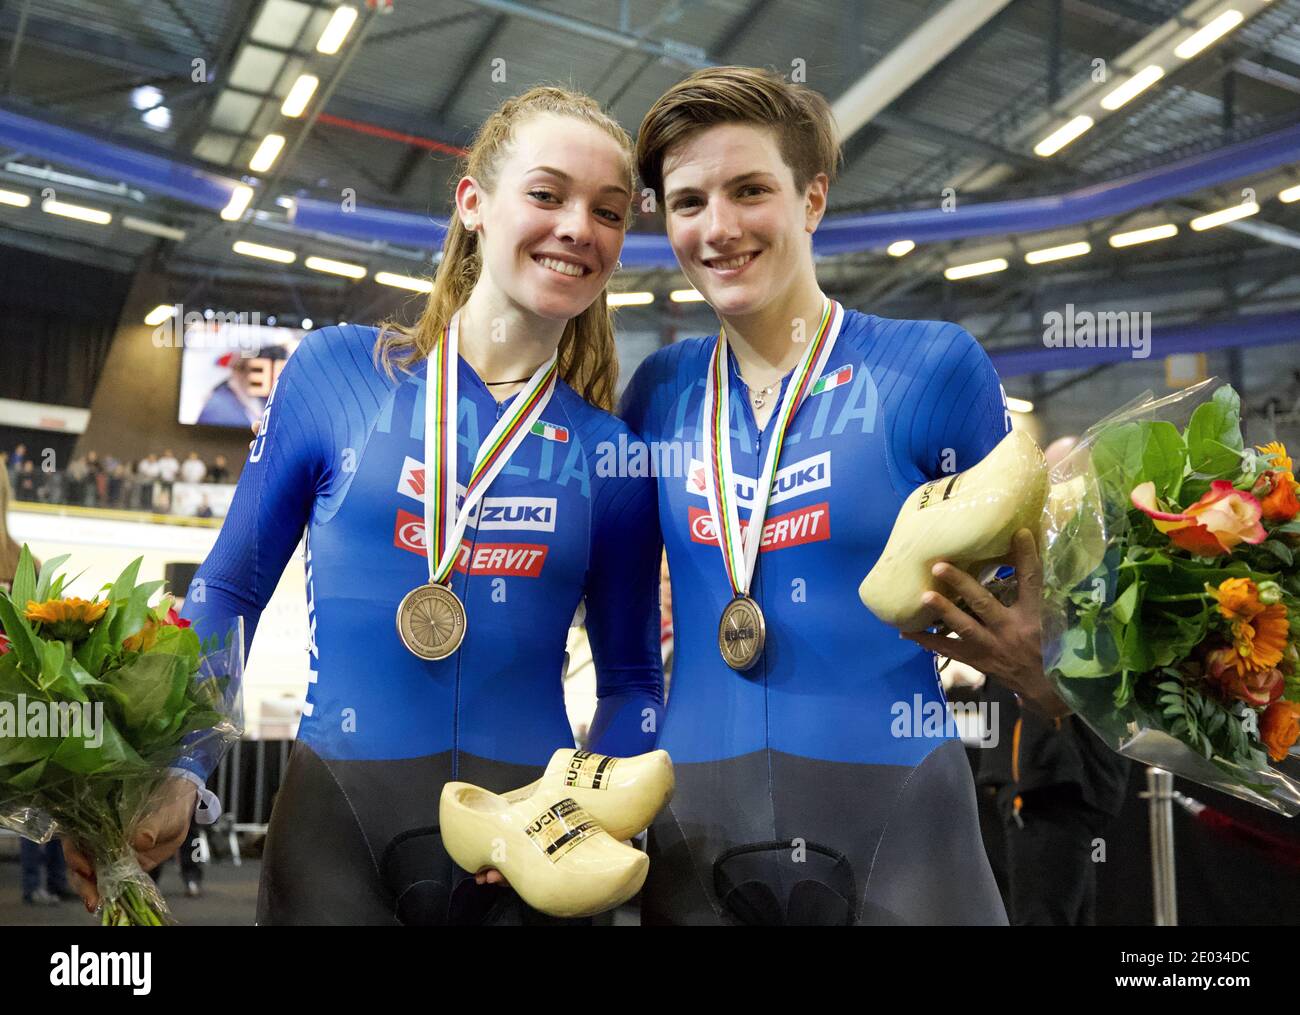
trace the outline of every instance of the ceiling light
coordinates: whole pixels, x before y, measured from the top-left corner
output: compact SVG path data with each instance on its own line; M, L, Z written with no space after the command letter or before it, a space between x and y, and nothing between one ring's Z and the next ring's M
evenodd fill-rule
M188 233L184 230L159 223L130 216L124 216L121 221L122 226L130 230L171 240L177 242L184 241Z
M131 104L137 111L145 111L161 104L164 100L163 93L157 88L151 85L145 85L133 89L131 93Z
M1034 409L1033 403L1027 400L1007 396L1007 406L1010 411L1021 413L1032 413Z
M149 326L156 326L161 324L168 319L174 316L176 312L176 306L173 304L163 304L156 307L148 313L144 319L144 323Z
M1032 265L1081 256L1088 254L1091 250L1091 244L1085 240L1073 243L1067 244L1026 252L1025 261Z
M363 266L316 256L310 256L305 259L304 264L309 269L356 279L364 278L368 270Z
M245 184L237 184L232 191L228 203L219 215L223 220L234 221L242 217L248 206L253 195L253 189Z
M280 134L269 134L263 140L249 163L250 168L255 172L264 172L272 166L282 150L286 139Z
M1259 210L1259 205L1255 202L1251 201L1192 219L1190 223L1191 228L1196 231L1203 231L1256 214Z
M1189 59L1198 54L1239 25L1244 21L1244 15L1236 9L1228 9L1182 42L1174 50L1175 55L1182 59Z
M105 225L111 223L112 217L110 213L101 209L67 203L51 198L42 201L41 209L45 212L94 224Z
M704 295L694 289L682 289L670 291L670 299L672 302L681 303L700 302L704 300Z
M10 205L16 207L28 207L32 201L28 194L0 189L0 204Z
M639 305L646 305L653 302L654 296L652 292L626 292L622 293L609 293L607 297L607 305L611 307Z
M1153 64L1143 69L1113 90L1101 99L1101 107L1112 111L1118 109L1159 80L1165 73L1162 67Z
M1080 114L1041 140L1033 149L1035 153L1041 157L1050 157L1073 141L1093 126L1094 120L1089 116Z
M1172 237L1178 233L1178 225L1170 223L1110 235L1108 242L1113 248L1120 248Z
M1002 271L1007 269L1008 261L1004 258L997 258L949 267L943 273L948 280L959 280Z
M901 257L911 252L916 246L915 242L908 239L894 241L886 249L887 254L894 257Z
M142 114L142 121L151 128L157 131L166 131L171 125L172 119L170 110L165 106L160 105L149 109Z
M1285 203L1292 203L1300 200L1300 184L1281 191L1277 196L1279 200ZM0 200L4 200L1 195Z
M316 90L319 84L319 78L309 74L302 74L297 80L286 97L281 107L281 113L287 117L296 117L301 116Z
M430 280L422 279L393 273L385 271L375 273L374 281L381 284L422 293L431 293L433 285Z
M344 5L337 8L317 42L316 51L328 55L336 54L357 18L357 11L355 7Z
M286 264L293 263L296 259L296 254L290 250L272 247L241 240L234 243L232 247L233 251L242 255L264 259Z

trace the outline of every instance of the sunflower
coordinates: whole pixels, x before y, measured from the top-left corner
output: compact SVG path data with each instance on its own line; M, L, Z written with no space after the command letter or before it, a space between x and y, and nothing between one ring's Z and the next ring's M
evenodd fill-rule
M74 597L63 599L49 600L40 604L29 600L25 612L26 620L42 623L48 633L61 640L74 641L85 637L96 622L102 618L110 605L108 601L94 602Z
M1286 607L1279 603L1263 607L1253 618L1237 620L1232 624L1235 652L1232 665L1241 675L1272 669L1280 662L1286 649L1289 630Z
M1249 578L1228 578L1216 588L1206 583L1206 590L1218 601L1220 613L1227 619L1234 622L1242 621L1249 622L1265 608L1259 598L1258 586Z
M1256 450L1273 459L1275 471L1293 472L1292 461L1288 455L1284 446L1281 442L1274 441L1261 446L1256 446Z

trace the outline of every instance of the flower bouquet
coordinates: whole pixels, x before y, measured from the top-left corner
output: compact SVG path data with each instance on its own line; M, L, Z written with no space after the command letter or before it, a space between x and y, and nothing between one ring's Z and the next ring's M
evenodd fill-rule
M61 833L94 859L104 925L160 925L171 921L162 897L137 862L131 843L139 823L157 807L170 769L185 757L217 753L238 736L242 642L239 627L203 646L188 621L178 618L169 595L153 606L148 602L164 582L135 583L141 560L136 560L93 601L63 596L65 575L55 573L67 555L46 562L37 576L30 551L24 546L11 592L0 597L0 823L39 843Z
M1047 672L1061 695L1102 739L1122 754L1286 814L1300 813L1300 771L1289 761L1300 732L1300 520L1300 503L1291 460L1280 442L1250 448L1243 442L1238 395L1210 380L1161 399L1146 395L1091 428L1079 446L1055 468L1044 516L1044 656Z

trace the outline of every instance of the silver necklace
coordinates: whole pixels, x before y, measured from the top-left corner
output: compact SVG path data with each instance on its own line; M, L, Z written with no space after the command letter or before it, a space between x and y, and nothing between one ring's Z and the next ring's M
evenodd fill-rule
M778 380L756 392L751 391L751 398L755 409L760 409L766 404L766 400L779 386L781 382L779 378Z

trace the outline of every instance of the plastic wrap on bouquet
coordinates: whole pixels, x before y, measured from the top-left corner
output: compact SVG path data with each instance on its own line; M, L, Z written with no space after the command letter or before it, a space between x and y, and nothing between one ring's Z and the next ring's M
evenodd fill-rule
M1300 637L1300 525L1287 505L1294 500L1294 476L1281 444L1254 449L1243 443L1237 394L1211 379L1159 399L1148 392L1092 427L1074 450L1054 468L1042 522L1044 585L1043 649L1046 669L1059 694L1108 745L1121 754L1287 815L1300 813L1300 768L1294 743L1300 705L1296 644Z
M137 583L139 558L91 601L64 595L64 575L56 573L66 556L47 561L37 575L30 552L24 546L12 590L0 602L0 823L40 843L61 834L94 864L105 925L159 925L170 921L164 901L137 861L135 847L139 833L147 828L156 842L168 842L188 827L194 800L193 780L175 777L179 767L200 776L240 734L244 635L240 619L204 644L166 596L150 605L163 582Z
M242 617L236 616L222 621L223 629L205 627L201 632L201 652L194 678L195 696L210 712L214 720L211 726L196 730L184 737L182 755L172 763L200 772L206 776L215 770L227 750L242 736L244 729L243 702L243 678L245 659L244 621Z

